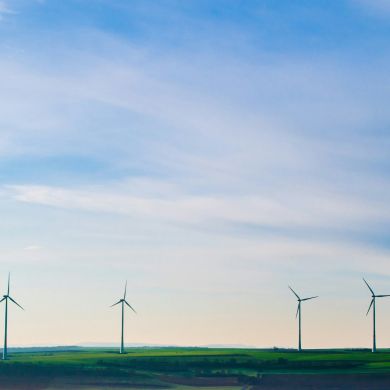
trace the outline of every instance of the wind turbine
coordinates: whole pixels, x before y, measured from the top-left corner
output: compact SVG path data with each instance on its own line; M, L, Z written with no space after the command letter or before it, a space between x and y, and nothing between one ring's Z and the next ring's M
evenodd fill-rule
M7 360L7 342L8 322L8 300L9 300L18 306L23 310L25 309L15 301L10 295L10 273L8 276L8 283L7 294L2 296L4 297L0 300L0 302L5 301L5 324L4 341L3 356L3 360Z
M375 295L374 291L373 290L365 279L363 278L364 281L368 288L372 294L372 298L367 312L366 317L373 306L373 343L372 352L376 352L376 298L387 297L389 297L390 295Z
M127 301L126 299L127 287L127 281L126 281L124 293L123 298L121 299L117 302L112 305L111 306L111 307L121 304L121 310L122 314L121 321L121 337L120 354L123 354L124 352L124 307L125 303L135 314L136 312L132 307Z
M319 297L317 296L310 297L302 299L301 299L295 291L289 286L289 288L293 293L296 297L298 302L297 312L296 313L296 318L299 314L299 336L298 347L298 351L302 351L301 342L301 302L313 299Z

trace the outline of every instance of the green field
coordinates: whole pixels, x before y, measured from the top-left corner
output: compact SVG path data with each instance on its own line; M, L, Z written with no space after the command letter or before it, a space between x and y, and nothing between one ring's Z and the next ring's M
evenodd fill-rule
M299 352L284 350L230 349L187 348L132 348L124 355L120 355L115 351L107 349L81 349L77 351L15 352L10 354L10 359L0 363L0 388L41 389L63 389L68 388L90 390L94 389L143 388L182 388L201 387L205 389L272 388L261 386L265 379L276 378L295 380L299 378L337 378L341 376L347 378L372 378L376 376L390 381L390 351L384 350L374 354L368 351L335 350Z

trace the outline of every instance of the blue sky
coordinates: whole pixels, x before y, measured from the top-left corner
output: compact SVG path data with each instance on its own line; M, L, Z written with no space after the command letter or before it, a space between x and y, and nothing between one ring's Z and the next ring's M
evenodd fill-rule
M2 250L1 274L12 271L16 296L29 310L25 313L12 312L13 330L11 343L16 345L114 342L117 338L119 313L106 309L122 291L123 280L128 279L130 300L140 314L133 318L129 313L127 341L181 345L226 343L265 346L294 346L296 341L295 302L286 286L290 284L304 295L321 295L321 299L305 308L305 345L313 347L370 345L370 321L363 317L370 298L360 278L364 275L382 292L390 291L389 251L390 199L389 68L390 3L386 0L312 1L80 1L4 1L0 1L0 239ZM382 302L377 340L386 346L390 315L386 315L390 302Z

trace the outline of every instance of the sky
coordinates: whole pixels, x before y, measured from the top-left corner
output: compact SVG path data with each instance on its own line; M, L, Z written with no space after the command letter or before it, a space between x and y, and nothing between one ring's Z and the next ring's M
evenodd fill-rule
M121 297L126 279L128 283L128 300L138 313L126 312L126 343L175 345L233 345L295 347L297 342L296 302L288 284L304 297L319 294L319 298L303 304L303 348L369 347L371 342L371 317L365 317L371 295L362 280L363 275L378 294L390 293L390 113L387 106L390 99L390 0L278 0L66 0L0 0L0 289L6 290L7 273L11 271L11 294L26 310L10 307L9 345L59 345L119 343L120 309L108 307ZM390 347L390 298L377 302L377 346Z

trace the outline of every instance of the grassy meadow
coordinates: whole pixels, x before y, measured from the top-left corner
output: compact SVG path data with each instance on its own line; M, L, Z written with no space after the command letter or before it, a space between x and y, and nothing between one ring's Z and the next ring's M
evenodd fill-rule
M379 377L390 381L390 351L384 350L374 354L367 350L337 350L296 352L288 350L228 349L192 348L130 348L124 356L111 349L82 349L75 351L56 351L18 352L11 353L8 361L0 362L0 388L14 389L57 389L66 388L90 390L95 389L142 388L182 388L201 387L205 389L272 388L260 385L270 378L290 378L289 383L299 378L330 378L334 377L363 378Z

